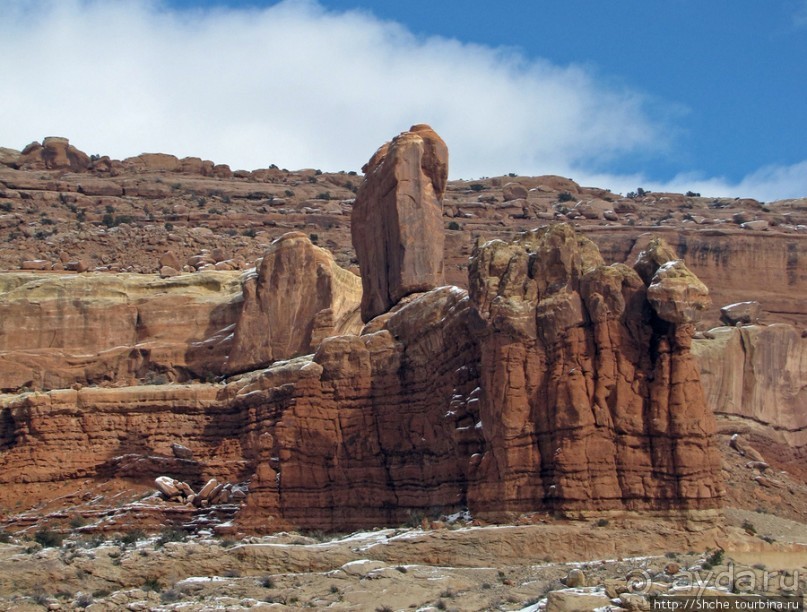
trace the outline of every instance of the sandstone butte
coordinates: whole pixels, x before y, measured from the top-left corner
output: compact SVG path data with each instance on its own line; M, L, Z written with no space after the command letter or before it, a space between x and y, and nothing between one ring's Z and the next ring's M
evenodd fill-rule
M21 499L45 499L54 485L102 478L143 484L165 475L200 486L210 479L248 483L249 493L234 519L241 528L262 531L306 527L332 530L400 523L413 513L469 511L476 517L503 522L525 512L653 511L669 516L713 517L724 496L713 411L707 403L692 348L696 319L711 307L708 290L663 240L651 240L636 255L635 265L606 264L595 244L568 224L554 224L505 240L480 241L472 251L466 289L442 285L442 228L437 224L447 169L446 147L428 126L416 126L373 155L354 208L354 238L362 279L338 267L329 253L298 232L274 240L254 270L245 273L209 271L163 278L96 274L66 276L31 273L4 274L0 314L4 388L47 387L52 391L13 393L0 397L0 499L6 508ZM109 387L111 382L157 384Z

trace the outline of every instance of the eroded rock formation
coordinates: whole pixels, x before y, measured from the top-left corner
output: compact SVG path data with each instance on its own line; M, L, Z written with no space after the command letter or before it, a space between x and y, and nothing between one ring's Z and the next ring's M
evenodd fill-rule
M361 298L361 280L355 275L339 267L329 252L313 245L306 235L292 231L272 243L256 269L243 283L244 306L236 326L233 346L227 360L226 371L230 373L258 368L277 360L313 352L325 337L358 332L361 326L358 309Z
M785 324L774 324L768 326L752 325L721 327L710 330L708 337L694 341L693 349L699 361L701 377L708 402L716 413L732 422L743 425L759 436L789 447L795 457L807 455L807 394L807 340L800 330Z
M711 436L713 425L689 350L692 325L662 320L647 298L647 287L636 272L623 265L605 266L594 244L563 225L530 232L512 243L497 241L478 246L471 269L471 292L448 286L405 297L386 314L369 321L360 335L325 338L313 357L301 357L232 378L227 384L103 389L27 394L4 400L0 425L0 495L12 500L24 478L27 495L41 494L52 481L92 477L141 478L168 475L200 488L209 478L249 481L249 493L237 519L242 526L264 531L291 526L342 529L405 521L411 513L469 508L474 515L500 519L512 512L548 509L567 511L623 509L700 510L718 507L721 495L719 468ZM179 441L192 452L192 461L175 458L172 448ZM82 453L66 453L65 448L82 448Z
M448 153L445 143L428 125L416 125L381 147L364 167L365 178L358 192L351 216L351 229L354 246L361 269L363 292L361 312L365 322L387 311L403 297L414 292L425 291L444 284L443 255L444 246L442 200L447 181Z
M313 352L325 336L358 332L361 324L358 312L361 291L359 278L336 265L328 252L313 245L303 234L291 233L281 237L270 246L258 269L246 273L212 270L163 278L130 274L113 275L91 274L64 275L25 273L0 274L0 389L10 391L22 388L57 389L77 384L117 384L181 382L194 378L206 379L228 373L253 369L302 353Z
M594 244L563 224L527 233L511 244L495 241L479 246L472 261L469 280L471 301L480 319L480 380L483 393L479 407L485 446L469 495L469 503L477 508L522 510L547 505L570 509L656 508L715 508L721 496L718 455L712 440L714 421L704 399L690 345L694 329L689 318L670 314L696 312L706 289L678 260L673 288L653 293L653 287L661 283L670 248L660 241L653 244L640 260L658 262L656 271L648 270L649 288L635 270L621 264L606 266Z

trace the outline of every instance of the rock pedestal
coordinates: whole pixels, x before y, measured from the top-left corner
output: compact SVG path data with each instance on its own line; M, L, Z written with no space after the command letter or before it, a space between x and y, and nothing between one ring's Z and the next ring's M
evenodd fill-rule
M361 270L363 293L361 311L364 322L386 312L403 297L412 293L426 291L444 284L443 263L444 236L442 214L442 200L447 179L448 153L445 143L428 125L416 125L381 147L364 167L365 178L358 192L351 219L352 239Z

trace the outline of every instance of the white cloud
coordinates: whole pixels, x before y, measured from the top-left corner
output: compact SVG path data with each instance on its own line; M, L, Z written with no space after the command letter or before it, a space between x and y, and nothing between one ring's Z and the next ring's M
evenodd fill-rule
M667 181L655 181L641 174L625 175L597 174L583 174L579 181L586 185L609 188L616 193L627 193L641 187L652 191L682 193L693 191L708 197L746 197L768 202L787 198L804 197L807 193L807 160L792 165L766 166L750 174L738 181L733 181L720 177L709 178L693 173L682 173Z
M582 180L626 153L661 154L669 145L670 129L637 92L604 85L586 68L526 59L513 50L484 47L443 38L418 38L400 25L361 12L329 13L313 0L288 0L265 9L172 12L159 2L128 0L0 0L0 71L4 82L0 94L0 146L20 147L49 135L62 135L87 152L121 158L147 151L200 156L238 168L261 168L274 163L287 168L318 167L326 170L359 169L381 143L415 123L430 123L450 145L452 178L468 178L514 172L529 174L560 174ZM793 180L791 174L770 172L756 178L761 185ZM612 177L616 182L633 177Z
M660 129L644 114L639 94L603 88L583 69L522 59L517 53L440 38L419 39L399 25L360 12L330 13L314 2L288 1L263 10L216 10L183 14L166 10L157 3L35 0L28 2L0 0L0 65L3 77L2 116L16 118L0 125L0 139L5 146L21 146L47 135L66 135L82 149L121 156L152 150L205 156L240 167L263 167L274 162L289 168L314 165L330 169L359 168L382 142L413 123L430 122L451 146L454 177L506 172L512 169L562 171L577 164L639 149L650 150L663 138Z

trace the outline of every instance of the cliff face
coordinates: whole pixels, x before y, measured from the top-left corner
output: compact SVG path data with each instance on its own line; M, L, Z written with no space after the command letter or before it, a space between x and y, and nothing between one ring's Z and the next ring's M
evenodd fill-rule
M635 271L621 264L606 266L593 242L574 234L570 226L560 225L528 233L511 244L493 241L478 248L470 268L471 300L481 321L478 332L481 339L481 418L486 446L475 475L471 505L487 509L545 506L573 509L715 508L721 496L718 455L711 438L715 423L704 401L690 347L693 328L689 314L702 308L705 288L679 261L665 261L668 251L657 244L642 257L649 265L649 288ZM671 280L670 269L678 269Z
M215 373L215 364L226 356L227 343L214 342L204 351L193 350L217 332L234 324L239 314L240 283L237 273L206 272L167 279L136 275L61 275L21 273L0 273L0 388L10 391L24 387L65 389L73 384L132 384L139 380L158 382L187 379L192 371L203 377L207 372Z
M23 490L29 497L44 494L51 482L90 477L142 478L166 473L199 484L208 477L249 480L250 494L236 520L257 531L293 526L341 529L402 522L410 513L470 509L474 515L500 519L512 512L548 509L571 511L616 509L693 510L716 508L721 496L719 469L712 443L712 421L703 401L697 371L689 351L691 324L675 315L662 319L657 312L689 312L694 303L687 291L659 290L654 303L648 300L648 287L636 272L622 265L605 266L594 244L576 235L569 225L530 232L513 243L494 242L477 248L471 270L471 293L449 286L410 296L365 326L360 335L325 338L316 353L233 378L228 384L69 391L24 395L4 400L0 422L2 493L7 504ZM192 450L194 461L172 458L169 445L178 441ZM665 276L656 269L649 285L664 287Z
M692 347L700 365L701 378L708 401L717 415L730 422L742 424L759 436L789 447L795 456L804 456L807 451L807 385L807 340L799 330L783 323L768 326L752 325L716 328L710 331L710 338L696 340Z

